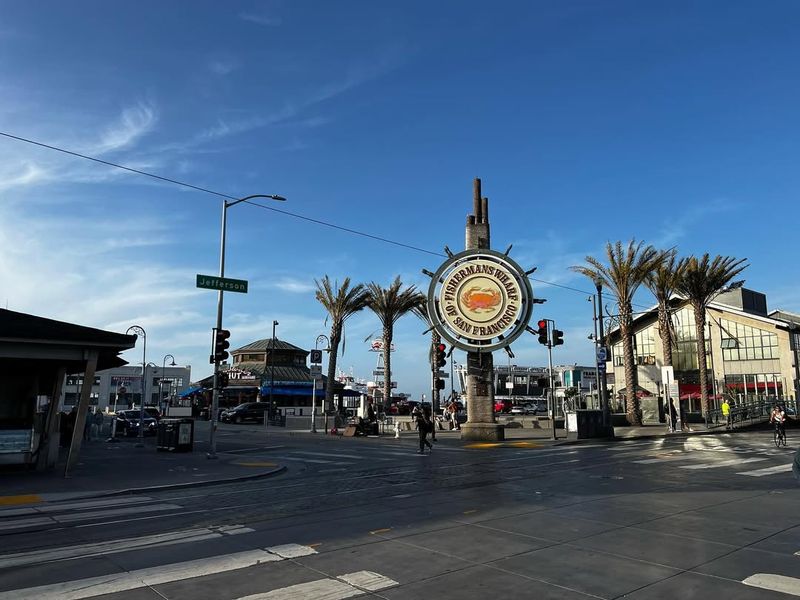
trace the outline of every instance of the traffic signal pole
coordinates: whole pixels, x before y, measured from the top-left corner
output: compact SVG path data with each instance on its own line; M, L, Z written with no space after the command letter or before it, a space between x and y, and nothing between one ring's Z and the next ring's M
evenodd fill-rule
M219 371L219 360L214 356L214 368L211 413L210 418L211 422L210 433L208 459L217 459L216 448L216 434L218 414L219 398L219 386L220 382ZM223 199L221 226L220 255L220 261L219 274L220 278L224 277L225 267L225 252L227 211L229 204L227 200ZM223 302L224 292L219 289L218 296L216 322L216 331L222 330L223 306ZM216 338L212 342L212 352L215 352Z
M551 336L548 336L548 341L547 345L548 353L548 363L549 385L549 391L551 406L552 439L557 441L556 422L556 404L554 390L554 377L552 359L552 349ZM554 325L554 323L548 319L548 325L550 326Z

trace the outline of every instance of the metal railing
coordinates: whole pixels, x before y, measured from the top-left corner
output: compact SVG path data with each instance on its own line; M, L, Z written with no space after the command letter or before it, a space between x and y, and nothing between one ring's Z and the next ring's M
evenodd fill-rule
M730 417L731 427L741 427L769 420L771 411L776 404L783 406L789 418L796 419L798 404L797 400L783 399L777 399L771 398L754 400L731 404L730 411ZM720 408L709 411L706 421L707 428L711 429L727 426L727 421Z

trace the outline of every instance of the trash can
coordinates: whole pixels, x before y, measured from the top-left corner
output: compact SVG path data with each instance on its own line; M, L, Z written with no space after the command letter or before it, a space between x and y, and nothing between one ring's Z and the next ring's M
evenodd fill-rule
M158 451L189 452L193 450L193 438L194 420L189 418L177 418L173 419L162 419L158 425L156 446Z

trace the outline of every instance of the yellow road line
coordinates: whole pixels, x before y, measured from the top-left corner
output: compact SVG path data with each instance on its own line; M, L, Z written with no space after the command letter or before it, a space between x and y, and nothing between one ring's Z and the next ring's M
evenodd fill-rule
M391 531L391 528L381 528L383 529L379 529L371 531L370 530L370 534L375 535L385 533Z
M463 512L463 514L467 515L468 514L472 514L477 512L479 512L475 509L471 510L468 510Z
M43 499L38 495L29 494L31 495L2 496L0 496L0 506L6 506L23 504L38 503L43 502Z

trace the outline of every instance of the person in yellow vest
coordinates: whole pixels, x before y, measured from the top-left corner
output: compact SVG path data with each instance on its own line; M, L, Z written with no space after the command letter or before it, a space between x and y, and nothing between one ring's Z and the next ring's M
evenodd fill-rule
M730 429L731 427L730 406L727 399L723 399L723 402L721 406L722 414L725 419L726 425L726 429Z

